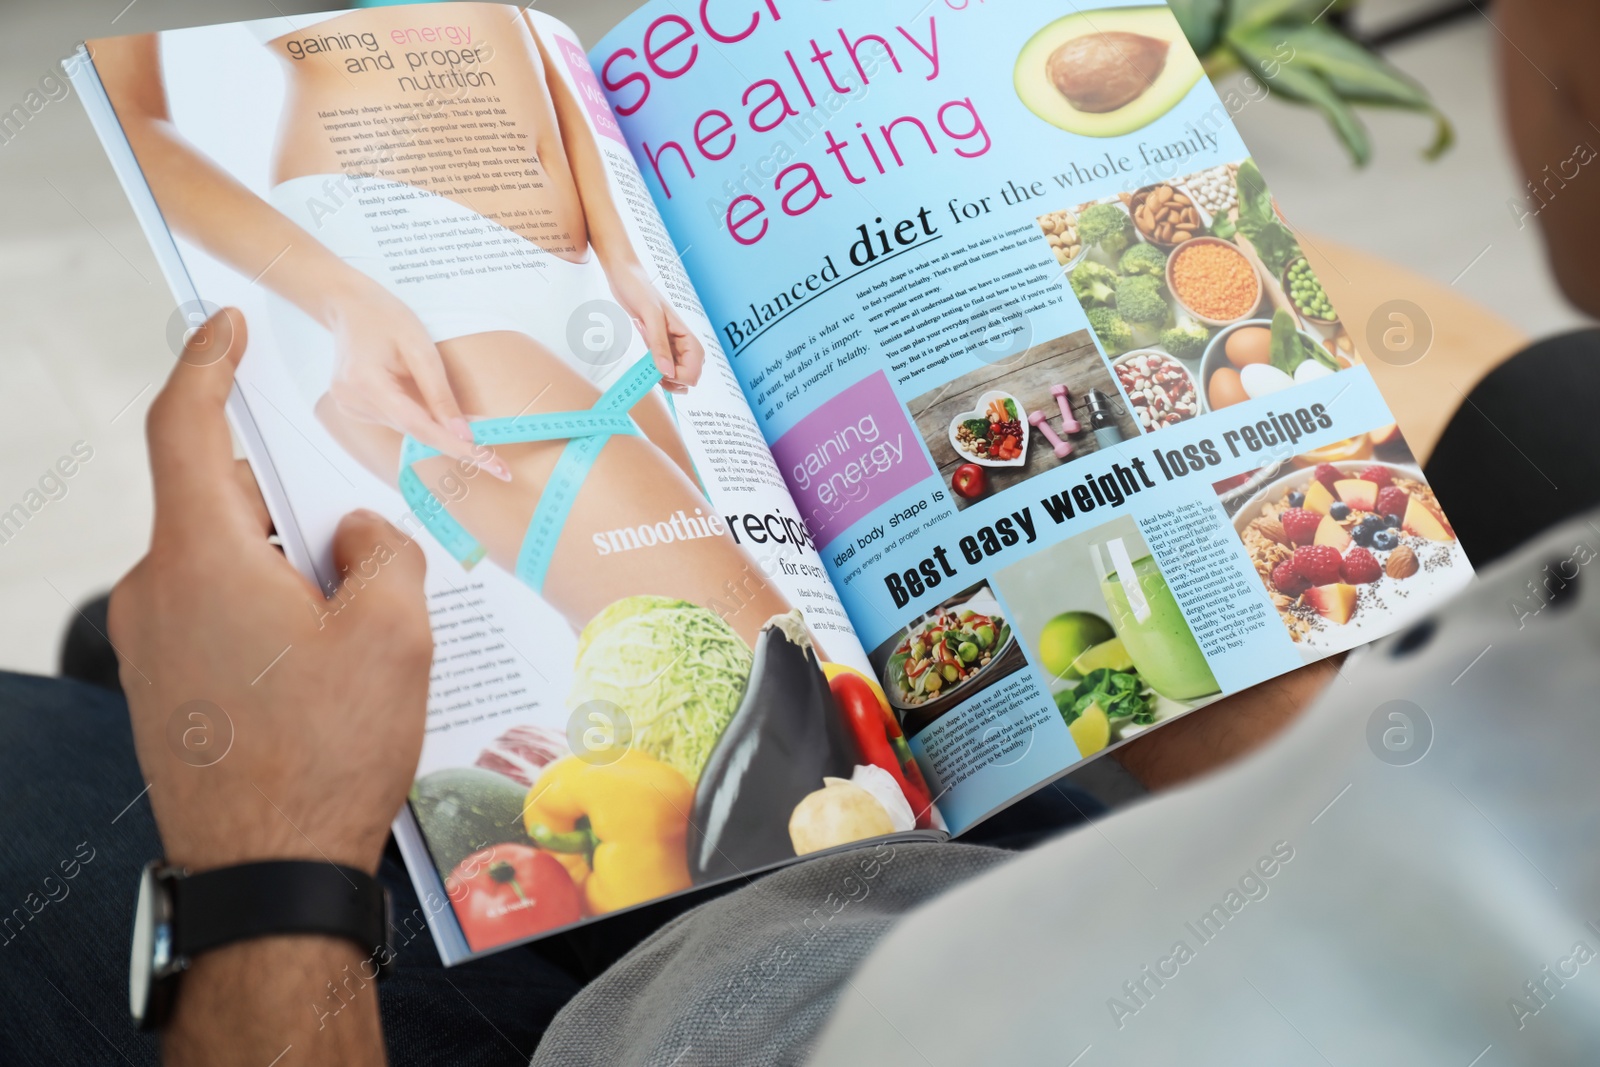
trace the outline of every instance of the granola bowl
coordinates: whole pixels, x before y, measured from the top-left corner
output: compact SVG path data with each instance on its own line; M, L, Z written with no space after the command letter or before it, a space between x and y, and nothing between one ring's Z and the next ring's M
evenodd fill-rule
M1356 460L1299 468L1269 482L1241 505L1232 519L1253 569L1295 644L1307 662L1378 639L1436 607L1470 581L1473 571L1431 488L1416 465ZM1324 545L1319 560L1306 553L1297 560L1296 549ZM1331 467L1339 477L1317 477L1324 467Z

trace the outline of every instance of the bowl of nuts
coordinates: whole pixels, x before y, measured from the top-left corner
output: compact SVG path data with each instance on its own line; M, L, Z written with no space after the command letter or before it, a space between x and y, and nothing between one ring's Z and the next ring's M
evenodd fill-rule
M1077 217L1070 211L1062 209L1039 216L1036 221L1047 240L1057 263L1068 271L1084 257L1086 249L1078 234Z
M1131 194L1126 194L1127 207L1138 231L1145 239L1169 252L1180 244L1204 233L1207 228L1199 209L1190 197L1169 184L1160 184L1137 190Z

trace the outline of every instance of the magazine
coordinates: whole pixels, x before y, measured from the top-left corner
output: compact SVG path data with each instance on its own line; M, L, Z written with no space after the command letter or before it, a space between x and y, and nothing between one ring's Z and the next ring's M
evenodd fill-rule
M242 309L250 336L229 410L289 558L331 596L313 610L326 622L381 573L383 556L336 574L329 547L338 519L356 506L379 511L426 551L435 650L423 757L395 832L424 908L396 921L401 941L428 930L450 964L705 885L895 835L950 838L1086 761L1207 703L1403 627L1469 581L1473 571L1359 353L1229 118L1246 101L1217 94L1165 5L1115 3L1055 18L1030 5L935 3L910 16L803 0L674 6L656 0L587 51L559 20L514 6L455 2L334 12L90 41L68 66L176 296L175 339L227 304Z

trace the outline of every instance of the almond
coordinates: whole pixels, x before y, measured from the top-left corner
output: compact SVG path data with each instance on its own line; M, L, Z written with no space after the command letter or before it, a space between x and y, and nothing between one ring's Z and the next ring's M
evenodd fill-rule
M1389 578L1403 579L1413 575L1419 570L1419 564L1415 553L1409 546L1400 546L1392 551L1385 565L1385 572Z
M1288 538L1280 522L1274 518L1262 518L1256 520L1252 523L1262 535L1270 540L1279 544L1288 544Z

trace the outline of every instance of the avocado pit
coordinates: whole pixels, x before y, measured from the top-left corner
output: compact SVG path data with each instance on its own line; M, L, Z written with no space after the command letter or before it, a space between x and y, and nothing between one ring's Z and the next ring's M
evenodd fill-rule
M1046 73L1051 82L1073 107L1082 112L1099 114L1115 111L1134 101L1152 85L1164 69L1171 42L1124 30L1091 33L1065 42L1051 53L1046 62Z

